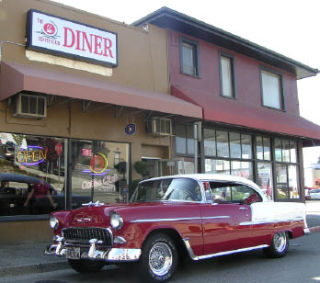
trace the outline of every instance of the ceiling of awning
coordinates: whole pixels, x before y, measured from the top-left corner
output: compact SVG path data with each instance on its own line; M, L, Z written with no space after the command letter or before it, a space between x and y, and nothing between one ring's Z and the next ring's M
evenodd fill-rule
M0 100L6 99L22 91L28 91L85 100L147 110L200 119L202 118L202 108L166 93L155 92L124 86L103 80L85 77L76 76L71 74L54 71L47 69L28 66L15 63L1 62L0 91Z

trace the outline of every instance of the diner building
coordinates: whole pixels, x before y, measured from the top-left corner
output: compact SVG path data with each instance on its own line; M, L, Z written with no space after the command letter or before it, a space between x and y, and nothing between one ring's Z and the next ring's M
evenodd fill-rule
M319 145L320 139L320 127L301 117L299 113L299 103L297 89L297 80L317 75L319 71L315 69L244 39L174 10L164 7L135 22L134 26L140 26L146 29L155 26L166 30L171 94L201 107L203 111L203 121L197 124L197 137L194 133L195 123L181 123L174 128L175 144L173 156L184 158L186 166L183 172L192 172L196 167L198 172L231 174L246 177L258 183L270 199L277 201L304 201L303 148ZM193 138L197 140L198 147L194 146Z
M183 159L175 161L172 155L172 125L177 121L200 121L202 117L202 107L170 95L166 31L154 25L147 30L118 22L46 0L0 0L0 52L1 59L0 82L0 240L1 244L51 239L51 230L48 225L49 213L54 210L76 208L90 201L99 201L105 203L127 201L130 190L137 180L153 176L172 174ZM38 194L34 189L35 182L41 184L43 192ZM52 206L48 193L54 201Z
M255 180L270 198L276 201L304 201L303 165L302 148L320 144L320 127L300 117L296 80L316 75L317 70L279 54L168 8L163 8L130 25L119 22L47 0L2 0L0 5L0 217L0 243L18 243L51 239L51 231L48 224L49 213L54 210L73 209L91 201L107 203L126 201L139 179L157 176L198 172L233 174Z

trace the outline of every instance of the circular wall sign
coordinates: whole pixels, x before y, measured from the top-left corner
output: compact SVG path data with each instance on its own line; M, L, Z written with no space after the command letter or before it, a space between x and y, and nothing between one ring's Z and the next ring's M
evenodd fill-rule
M128 135L134 135L136 132L136 125L133 123L129 123L125 128L125 133Z

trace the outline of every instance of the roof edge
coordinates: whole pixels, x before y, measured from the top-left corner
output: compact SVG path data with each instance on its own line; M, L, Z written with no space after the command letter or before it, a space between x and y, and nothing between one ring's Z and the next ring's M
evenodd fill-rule
M254 52L258 52L264 55L264 56L268 56L276 60L289 64L302 71L300 75L296 71L297 79L300 79L317 75L320 71L305 64L283 55L253 42L238 36L197 19L164 6L161 8L132 23L132 25L137 26L141 26L148 23L156 24L154 22L162 17L170 17L182 22L191 24L194 27L198 29L215 35L228 40L236 44L246 47Z

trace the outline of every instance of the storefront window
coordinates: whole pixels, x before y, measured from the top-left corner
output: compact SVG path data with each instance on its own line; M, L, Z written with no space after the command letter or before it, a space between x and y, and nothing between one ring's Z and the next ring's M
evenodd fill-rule
M228 174L230 174L230 162L225 160L209 159L205 159L205 172L208 173Z
M270 145L270 138L266 137L258 136L255 137L256 143L256 158L260 160L269 160L271 159L270 150L271 146Z
M215 130L213 129L209 129L205 128L204 131L204 154L207 156L216 156L216 145Z
M271 163L265 162L258 162L257 165L257 183L269 199L274 199L273 193L272 168Z
M232 161L231 164L231 175L233 175L242 177L253 180L252 166L252 162L234 161Z
M21 134L5 133L0 134L0 165L1 169L0 178L1 183L0 192L0 216L17 215L31 215L47 214L55 210L65 209L64 192L64 139L52 137L45 137Z
M177 170L176 174L191 174L195 173L194 159L190 158L178 158L180 159L176 160L177 166Z
M276 165L276 191L278 199L296 199L300 198L300 194L298 178L298 164L296 164L297 160L297 146L295 141L290 140L286 139L275 138L275 157L277 162Z
M217 156L222 157L229 157L229 145L228 136L228 132L224 131L218 131L217 129L216 133L217 147Z
M235 133L231 132L229 133L230 141L230 152L231 158L241 158L241 144L240 135L239 133Z
M280 139L276 138L274 143L275 159L277 161L282 162L282 144Z
M248 135L241 134L241 145L242 155L242 159L251 159L252 157L252 144L251 137L252 136Z
M74 194L72 197L72 208L78 207L78 202L74 202L76 197L85 198L89 200L98 201L105 203L118 202L122 201L124 194L128 192L128 172L129 168L128 164L129 152L129 146L125 143L114 143L102 141L72 140L72 162L72 193Z

